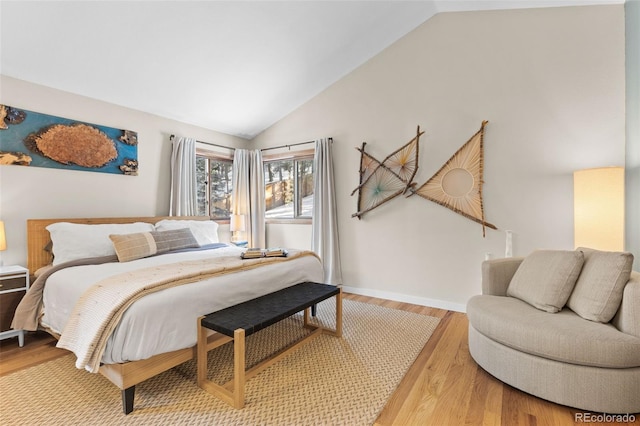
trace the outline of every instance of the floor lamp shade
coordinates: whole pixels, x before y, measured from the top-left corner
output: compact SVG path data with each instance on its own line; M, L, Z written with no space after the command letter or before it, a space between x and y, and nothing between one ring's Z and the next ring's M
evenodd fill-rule
M625 209L624 200L624 167L607 167L582 170L574 172L574 247L587 247L600 250L615 251L624 251L624 226L625 218L624 213Z
M0 251L6 250L7 247L6 242L6 238L4 222L2 221L0 221Z

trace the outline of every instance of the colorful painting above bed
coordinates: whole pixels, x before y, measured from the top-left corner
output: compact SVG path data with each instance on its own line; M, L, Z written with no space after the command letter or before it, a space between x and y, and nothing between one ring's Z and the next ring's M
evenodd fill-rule
M54 168L129 175L137 175L138 169L137 146L137 132L118 129L25 110L6 105L0 105L0 165L16 165Z

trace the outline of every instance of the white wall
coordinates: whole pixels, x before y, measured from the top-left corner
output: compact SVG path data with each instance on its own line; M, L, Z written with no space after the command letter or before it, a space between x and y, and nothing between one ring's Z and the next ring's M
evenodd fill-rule
M498 257L504 256L505 229L514 230L514 256L525 255L537 248L573 249L573 170L601 166L625 165L625 114L624 5L439 14L254 139L261 147L333 136L342 263L345 285L355 291L461 310L470 296L480 292L480 265L487 251ZM485 179L484 194L486 219L502 230L489 231L483 239L481 226L447 209L416 196L406 199L398 198L365 215L361 221L350 217L356 210L356 197L349 194L358 184L359 153L354 149L366 140L368 151L380 160L413 137L418 123L426 132L420 145L420 163L416 181L422 185L479 127L483 119L489 120L485 135Z
M296 224L268 223L266 229L267 247L292 247L311 250L311 225L307 224Z
M636 0L625 2L626 60L626 110L627 126L626 138L627 144L626 155L626 250L635 253L634 270L640 270L640 1Z
M194 137L200 140L219 143L224 145L245 147L246 140L129 109L3 76L1 76L0 103L34 111L112 127L138 131L139 175L135 177L102 173L20 166L0 166L0 218L5 221L8 249L1 253L4 264L21 264L26 266L26 220L30 218L114 217L123 216L151 216L168 214L169 198L171 144L168 139L171 134Z

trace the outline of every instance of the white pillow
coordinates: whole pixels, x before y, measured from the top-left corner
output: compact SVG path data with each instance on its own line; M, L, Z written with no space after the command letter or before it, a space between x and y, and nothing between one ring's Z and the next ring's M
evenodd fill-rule
M155 225L155 229L158 231L174 230L178 229L189 228L199 245L202 246L219 242L217 231L218 230L218 226L217 222L209 220L197 221L199 220L165 220L158 221Z
M115 255L116 253L109 235L114 234L125 234L143 232L149 232L154 230L153 224L139 222L127 224L97 224L93 225L83 224L77 224L65 222L59 222L46 227L50 234L53 245L54 265L73 260L111 255Z

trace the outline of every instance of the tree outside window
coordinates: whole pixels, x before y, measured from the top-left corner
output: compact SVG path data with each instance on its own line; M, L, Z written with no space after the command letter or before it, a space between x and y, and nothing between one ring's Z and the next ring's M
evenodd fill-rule
M210 217L213 219L229 219L231 212L231 201L233 169L232 171L233 161L230 159L225 159L212 156L200 155L196 155L196 162L197 194L197 214Z
M265 197L266 207L265 218L270 219L282 219L311 218L313 206L313 157L300 157L264 162Z
M308 219L312 218L313 202L313 155L309 155L307 150L306 155L291 158L272 160L263 162L265 186L266 219ZM197 214L215 219L229 219L231 212L231 204L233 169L233 159L198 152L196 158L197 196Z

